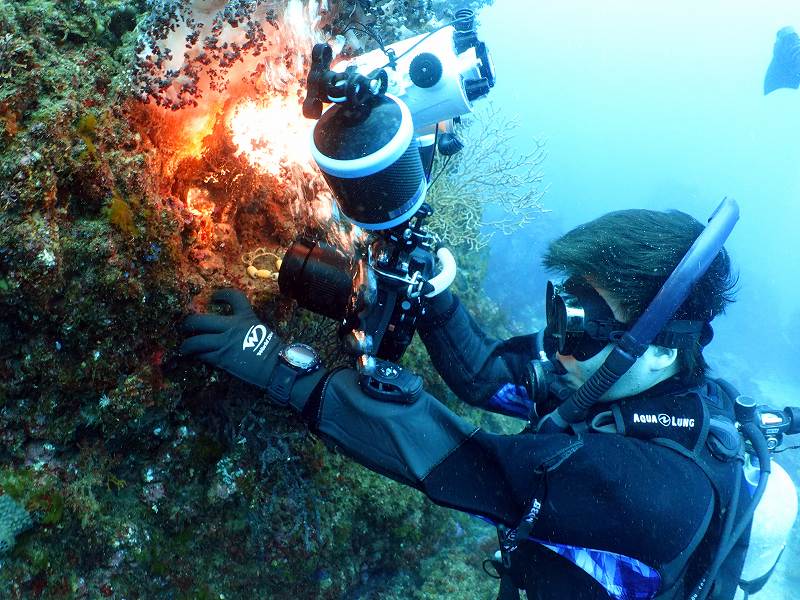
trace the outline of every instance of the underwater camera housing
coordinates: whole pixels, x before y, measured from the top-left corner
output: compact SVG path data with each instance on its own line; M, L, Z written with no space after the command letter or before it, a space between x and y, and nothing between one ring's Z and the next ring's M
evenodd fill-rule
M413 336L418 318L424 313L423 297L433 297L448 287L455 276L455 260L447 248L440 248L436 237L425 230L425 221L434 211L425 200L436 150L449 157L463 146L452 132L452 121L471 111L474 101L487 94L495 83L494 67L485 44L478 40L473 10L458 10L453 21L432 32L419 35L331 66L334 51L326 44L314 45L303 112L306 117L317 119L312 136L312 154L333 193L340 213L367 233L350 255L326 243L304 238L295 241L284 256L278 281L282 293L298 301L299 306L342 322L340 333L350 352L359 358L359 366L366 370L375 358L394 361L401 357ZM323 112L324 103L334 104Z
M337 64L331 69L332 51L326 44L317 44L312 51L312 64L308 79L308 92L303 107L305 117L318 119L312 134L312 154L334 194L341 212L354 223L367 230L385 230L410 219L423 203L435 151L448 155L457 151L461 145L453 136L450 121L472 111L473 102L489 93L495 82L494 68L486 45L478 40L472 10L457 11L454 21L433 32L416 36ZM335 104L323 113L323 103Z

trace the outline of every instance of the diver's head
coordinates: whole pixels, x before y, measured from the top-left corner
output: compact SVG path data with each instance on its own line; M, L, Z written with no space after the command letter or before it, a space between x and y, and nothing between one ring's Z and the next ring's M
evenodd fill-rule
M561 285L548 284L548 330L547 343L551 352L563 368L561 381L574 389L581 387L602 365L614 347L611 341L628 329L631 324L627 322L619 300L603 289L596 288L584 280L572 277ZM678 349L651 344L645 352L621 378L600 398L604 401L610 401L638 394L679 373ZM566 326L572 331L565 331L564 315L558 316L553 315L559 311L558 303L568 313L567 318L574 321ZM575 322L579 317L582 321L580 329Z
M679 211L626 210L611 213L577 227L552 243L543 260L545 267L568 276L565 286L549 289L548 302L551 325L560 321L562 329L549 331L556 336L560 361L567 371L568 383L580 385L602 365L615 340L640 317L704 227L692 217ZM629 372L620 379L604 398L612 399L636 393L676 374L689 381L698 381L708 368L701 351L711 338L710 321L732 301L736 278L732 273L728 253L723 249L698 281L671 320Z

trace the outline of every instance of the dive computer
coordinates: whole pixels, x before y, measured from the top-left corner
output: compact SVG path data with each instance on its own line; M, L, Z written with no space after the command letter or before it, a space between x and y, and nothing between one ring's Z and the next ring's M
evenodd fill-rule
M291 390L298 376L310 373L318 369L322 365L318 354L311 346L301 343L291 343L282 348L278 354L278 361L275 367L267 388L267 393L273 400L282 404L288 404Z

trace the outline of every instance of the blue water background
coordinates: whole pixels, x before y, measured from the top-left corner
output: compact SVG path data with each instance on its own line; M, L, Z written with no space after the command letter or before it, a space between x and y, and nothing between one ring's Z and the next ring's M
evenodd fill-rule
M523 151L534 137L546 139L548 156L543 166L549 189L544 202L551 211L538 224L510 238L496 237L492 247L493 274L485 286L512 314L526 303L540 306L546 277L536 262L547 242L567 229L609 211L628 208L681 209L704 221L725 195L738 199L742 216L727 245L740 272L740 298L727 315L715 321L716 338L708 353L712 362L735 362L742 373L730 374L745 388L749 374L772 377L794 386L800 385L800 300L800 90L779 90L765 97L761 88L778 28L791 24L800 29L800 2L759 3L683 0L657 3L614 0L601 2L499 0L480 14L480 32L493 53L499 78L490 99L504 115L520 119L516 142ZM532 278L517 278L512 286L501 286L510 266L535 273ZM800 396L784 402L800 404ZM530 243L536 249L531 265Z

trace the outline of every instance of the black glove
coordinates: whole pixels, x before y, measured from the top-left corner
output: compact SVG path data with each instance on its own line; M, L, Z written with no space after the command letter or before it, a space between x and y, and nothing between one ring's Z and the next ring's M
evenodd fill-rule
M190 336L180 346L181 355L194 356L207 363L223 369L238 378L252 384L266 389L276 363L279 350L284 344L271 329L259 321L244 294L236 289L223 289L215 292L210 299L213 303L227 303L232 309L232 315L202 314L192 314L183 321L182 330Z

